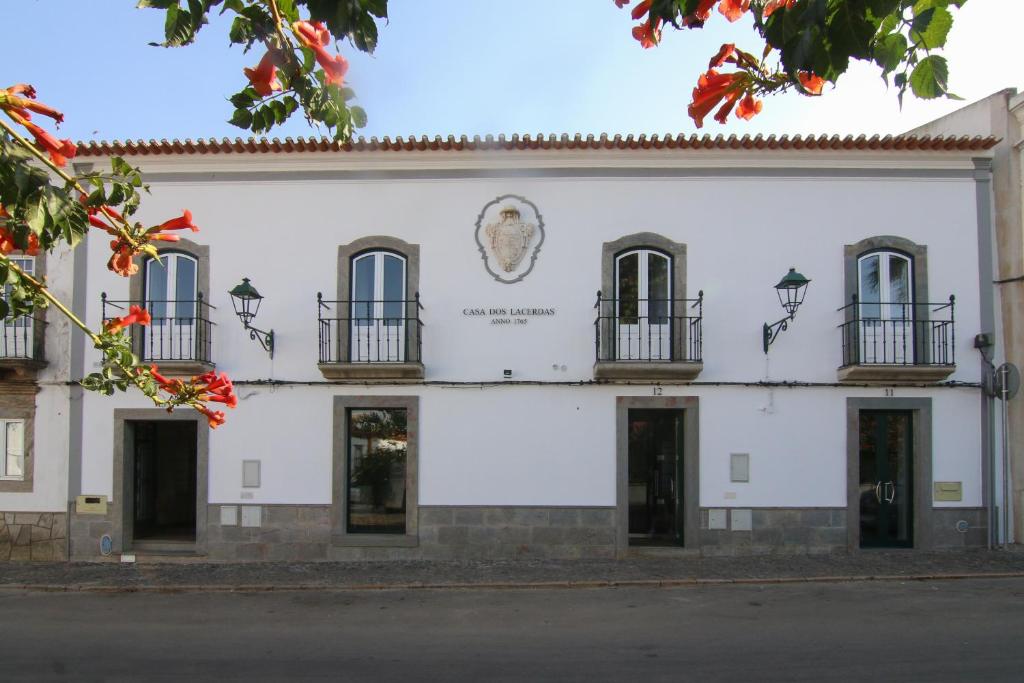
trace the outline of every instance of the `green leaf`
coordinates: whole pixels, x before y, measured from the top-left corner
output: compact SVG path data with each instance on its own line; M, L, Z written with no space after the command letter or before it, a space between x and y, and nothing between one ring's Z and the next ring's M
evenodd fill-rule
M229 39L231 43L238 44L246 44L253 38L252 24L247 18L240 16L236 16L232 22L229 33Z
M894 33L885 36L876 42L874 50L874 60L882 69L886 74L896 69L905 57L908 46L906 38L902 34Z
M949 32L953 24L953 18L951 13L943 7L938 7L926 11L916 16L911 25L910 37L920 48L929 49L935 49L944 46Z
M358 106L354 106L349 109L353 127L360 128L367 126L367 116L365 110Z
M167 9L173 5L175 6L178 4L178 0L139 0L136 7L140 9L146 8Z
M28 207L25 216L27 224L34 233L38 234L42 232L45 228L49 217L46 208L46 202L41 198Z
M242 91L230 97L229 100L232 105L237 108L242 108L251 106L254 101L246 92Z
M243 129L249 129L253 122L253 116L248 109L243 108L235 109L233 116L229 119L228 123Z
M948 66L946 61L942 56L933 55L921 60L914 69L910 77L910 86L915 96L922 99L933 99L947 94Z

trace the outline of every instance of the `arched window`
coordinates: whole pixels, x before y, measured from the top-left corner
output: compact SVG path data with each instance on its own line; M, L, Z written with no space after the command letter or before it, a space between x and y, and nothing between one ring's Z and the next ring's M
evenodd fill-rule
M351 308L351 353L353 362L404 362L406 357L405 332L408 317L406 313L409 303L406 298L407 281L405 257L398 253L384 250L375 250L358 254L352 257L350 284Z
M200 295L198 289L198 261L193 256L179 252L162 252L159 259L146 259L144 266L144 279L143 304L153 318L148 331L142 330L142 355L144 359L159 360L189 360L197 358L197 344L200 340L197 328L197 318L202 317L199 311Z
M615 261L615 290L617 329L617 358L622 359L672 360L672 332L670 322L672 299L672 258L663 252L648 248L640 248L626 251L617 255Z
M858 259L858 315L861 321L860 330L860 357L864 363L880 363L903 364L912 363L914 358L914 337L913 264L911 256L896 251L878 250L861 255Z

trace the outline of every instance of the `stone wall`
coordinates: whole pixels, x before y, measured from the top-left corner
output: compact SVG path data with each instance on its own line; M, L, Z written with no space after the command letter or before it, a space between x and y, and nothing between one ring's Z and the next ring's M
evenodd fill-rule
M117 559L116 554L106 557L102 556L100 551L101 539L104 535L110 535L114 543L114 551L120 549L116 535L114 531L115 527L114 516L120 513L116 503L110 501L106 515L92 514L76 514L74 504L70 505L70 559L74 561L112 561Z
M66 547L67 527L67 517L65 513L42 513L2 512L0 516L0 561L50 561L67 559Z
M234 525L221 525L221 505L208 506L205 548L197 547L197 559L216 562L423 559L609 558L615 556L615 508L419 506L419 545L404 547L351 546L331 543L332 506L264 505L260 507L260 527L242 526L240 515ZM709 556L721 555L843 553L848 551L846 508L755 508L750 511L750 530L734 529L732 510L725 509L725 529L709 529L709 509L700 510L699 546L687 545L687 550ZM0 559L51 559L63 559L65 515L5 513L0 531ZM985 546L985 510L978 508L934 508L931 515L932 545L936 550ZM104 560L99 553L99 538L114 531L110 510L107 516L74 515L72 521L72 560ZM38 550L9 542L10 536L39 543ZM955 529L960 519L969 522L965 533ZM636 552L651 552L645 548L631 548Z
M932 545L936 549L978 548L987 546L987 516L985 508L933 508L931 518ZM957 524L962 521L967 523L965 531L957 530Z
M726 529L709 529L709 509L701 509L700 550L703 555L713 555L787 553L797 554L843 552L847 550L846 508L753 508L751 512L751 530L738 530L733 528L733 510L725 509Z
M423 506L419 507L419 544L411 547L344 546L331 544L331 506L261 506L261 526L221 525L220 505L211 505L208 510L207 557L215 561L275 561L425 559L614 557L614 510L609 508L473 507L443 507Z
M330 540L330 516L331 506L308 506L268 505L260 506L260 527L246 527L241 525L241 518L236 525L220 525L222 505L209 505L207 516L206 552L209 560L218 561L311 561L328 559L328 551Z
M423 557L441 559L506 558L553 558L562 559L615 557L615 508L525 507L430 507L420 506L420 541Z

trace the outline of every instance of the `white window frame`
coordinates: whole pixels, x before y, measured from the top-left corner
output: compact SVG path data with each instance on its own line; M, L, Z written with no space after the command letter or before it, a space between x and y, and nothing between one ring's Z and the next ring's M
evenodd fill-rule
M20 353L16 353L10 358L34 358L35 335L34 324L35 320L33 315L23 315L12 320L4 321L2 325L4 338L2 341L3 345L0 349L0 357L7 351L22 347ZM36 269L36 260L34 256L12 255L7 258L28 275L35 275ZM3 295L6 300L10 290L10 285L3 285Z
M146 260L143 284L143 305L147 305L150 300L150 272L152 268L160 268L164 270L166 281L166 298L158 301L166 301L163 319L181 318L179 324L190 324L199 312L195 310L195 302L198 298L199 272L199 262L197 258L187 253L175 251L160 252L160 260L150 259ZM177 309L177 271L179 259L185 259L192 262L194 271L192 288L193 294L191 299L183 300L192 302L192 308L186 308L187 315L179 316Z
M616 306L615 317L617 347L616 358L623 360L672 360L673 354L671 319L673 300L673 256L660 250L646 247L638 247L617 254L614 261L614 281ZM649 276L649 258L651 254L665 260L667 269L667 287L664 323L652 324L650 319ZM633 255L637 255L637 322L633 324L624 323L622 311L623 299L620 289L621 279L621 262Z
M891 249L879 249L861 254L857 259L856 278L856 289L858 296L858 307L857 316L861 320L859 357L862 362L878 362L878 355L885 356L886 351L892 350L892 357L885 360L900 364L913 363L915 339L915 300L914 259L907 254ZM890 261L892 256L906 262L908 302L893 302L890 278ZM862 288L863 276L862 269L867 259L878 257L878 285L879 301L864 302ZM875 305L879 311L877 316L865 316L864 311ZM902 307L903 316L896 315L897 307ZM867 322L874 322L877 329L867 326ZM879 355L880 342L884 347Z
M3 448L2 449L2 458L0 458L0 480L5 481L26 481L26 464L25 441L26 421L23 419L0 419L0 433L2 433ZM20 453L12 453L8 435L9 425L20 425L21 430L20 445ZM7 470L8 460L12 454L16 457L20 459L20 475L11 475Z
M406 299L409 266L408 259L402 254L393 251L380 249L363 252L351 257L349 291L352 308L349 339L351 359L356 362L404 362L406 347L406 321L409 303ZM384 265L386 257L392 257L402 264L402 279L399 303L400 310L398 319L386 316L384 289L385 284ZM369 317L361 316L363 306L359 305L356 293L358 264L367 259L373 259L374 277L372 298L374 302Z

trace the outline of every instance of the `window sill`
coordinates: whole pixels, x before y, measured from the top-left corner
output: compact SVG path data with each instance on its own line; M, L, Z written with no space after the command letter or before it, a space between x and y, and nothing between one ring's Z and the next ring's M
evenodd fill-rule
M404 547L411 548L420 546L418 536L395 534L356 534L334 533L331 538L332 545L339 547Z
M698 361L600 361L594 364L594 378L601 380L674 380L687 381L695 379L703 369L703 363Z
M33 482L30 480L8 479L0 479L0 493L29 493L33 492Z
M159 372L164 375L168 376L189 377L206 373L215 369L215 365L213 362L194 360L166 360L160 361L147 359L142 361L143 365L151 363L157 365Z
M45 360L39 360L28 358L0 358L0 379L22 379L34 377L37 371L48 365Z
M424 376L424 367L422 363L414 362L396 363L322 363L317 366L325 378L331 380L390 381L398 380L405 381L423 380Z
M956 369L956 365L898 365L876 364L859 364L839 367L838 372L838 381L843 382L859 382L883 384L902 383L937 383L949 377Z

